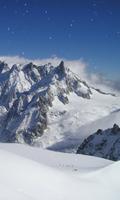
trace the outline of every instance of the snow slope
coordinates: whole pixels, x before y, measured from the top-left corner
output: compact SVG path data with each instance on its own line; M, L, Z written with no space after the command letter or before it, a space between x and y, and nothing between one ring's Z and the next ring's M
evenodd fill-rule
M8 199L17 200L39 200L37 199L46 200L66 200L64 199L74 200L74 199L78 200L82 199L87 200L99 200L103 199L108 200L118 200L120 197L120 180L119 173L120 163L118 162L114 163L110 161L98 158L80 155L70 154L65 154L46 150L42 150L38 148L34 148L22 145L10 144L0 144L0 189L1 187L0 195L0 199L5 200L10 200Z
M116 123L120 126L120 109L119 111L120 105L120 97L109 96L97 93L98 92L92 91L93 95L92 99L88 100L84 99L77 99L77 97L70 97L72 98L70 102L71 103L67 105L63 108L57 101L53 108L51 108L49 116L49 122L48 131L47 129L41 139L42 144L46 147L48 144L48 148L52 150L71 152L77 151L76 150L76 149L84 139L95 132L99 129L106 129L112 127L114 123ZM63 112L65 108L66 112L64 115L58 117L57 113Z

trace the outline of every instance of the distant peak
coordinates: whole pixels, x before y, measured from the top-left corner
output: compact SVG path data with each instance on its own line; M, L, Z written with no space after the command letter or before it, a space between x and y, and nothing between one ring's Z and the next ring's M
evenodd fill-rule
M30 68L31 68L35 65L31 62L26 65Z
M27 71L25 70L30 71L31 71L38 66L36 66L36 65L31 62L27 64L23 67L23 70Z
M0 61L0 74L2 72L5 67L5 69L8 68L8 65L3 61Z
M65 75L65 70L64 61L61 61L57 68L60 75L63 75L61 76Z
M62 60L59 65L59 67L64 68L65 66L64 65L64 61Z
M114 124L112 130L113 133L118 133L116 132L120 131L120 127L116 124Z

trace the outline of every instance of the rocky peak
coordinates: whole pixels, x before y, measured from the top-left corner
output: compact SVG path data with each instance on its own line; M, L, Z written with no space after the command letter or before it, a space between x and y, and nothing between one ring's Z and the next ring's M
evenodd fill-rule
M4 62L0 61L0 73L2 73L2 72L7 70L8 69L8 65Z
M23 67L23 71L31 71L35 68L37 68L37 66L35 65L31 62L27 64Z
M66 71L65 70L65 68L64 61L61 61L58 67L59 67L62 72Z
M58 74L59 78L60 79L64 78L66 74L66 69L64 64L64 60L63 62L62 60L56 69L56 73Z
M97 132L90 136L86 139L83 142L79 147L77 151L77 154L83 154L96 156L112 160L120 160L120 127L116 124L115 123L111 129L101 130L100 128Z
M116 124L114 124L112 130L111 129L112 133L116 134L120 132L120 127Z
M38 66L34 64L32 62L28 64L23 67L23 71L25 75L29 82L30 81L31 83L38 82L40 79L40 75L39 71Z

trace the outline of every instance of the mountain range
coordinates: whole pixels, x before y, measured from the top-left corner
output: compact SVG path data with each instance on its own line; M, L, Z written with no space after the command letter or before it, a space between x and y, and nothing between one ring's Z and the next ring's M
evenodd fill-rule
M99 129L103 128L101 123L98 125L97 121L109 116L114 112L120 108L120 97L108 91L103 91L90 85L76 74L72 72L68 65L67 67L62 60L58 66L54 66L50 63L43 65L37 65L31 62L30 63L9 65L10 64L1 61L0 64L0 136L0 142L20 143L24 143L35 146L46 148L53 150L67 152L76 152L79 146L84 140L85 138L94 133ZM110 128L113 124L118 122L113 119L109 125L104 126L105 129ZM92 128L88 127L92 126Z

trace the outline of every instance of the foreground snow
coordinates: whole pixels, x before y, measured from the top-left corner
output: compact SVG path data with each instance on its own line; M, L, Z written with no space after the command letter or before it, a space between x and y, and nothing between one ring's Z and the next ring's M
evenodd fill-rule
M11 199L14 200L39 200L37 199L46 200L63 200L67 199L72 200L78 200L82 199L87 200L118 200L120 197L120 182L119 173L120 163L118 162L114 163L110 161L93 157L71 154L67 154L52 152L45 150L41 150L38 148L32 148L27 146L12 144L0 144L0 186L1 190L0 195L0 199L5 200Z

